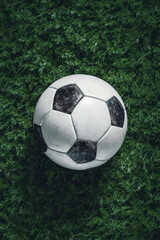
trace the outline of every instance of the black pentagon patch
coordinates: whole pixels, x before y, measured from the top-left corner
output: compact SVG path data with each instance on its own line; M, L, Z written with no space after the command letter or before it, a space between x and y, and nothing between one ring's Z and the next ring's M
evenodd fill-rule
M43 152L46 152L47 150L47 145L44 140L41 129L41 126L40 126L36 124L34 124L34 126L35 136Z
M124 110L119 100L114 96L112 98L107 101L108 108L110 113L111 119L111 125L121 127L123 127L124 121Z
M53 105L53 109L56 110L66 113L71 114L73 110L77 104L83 96L82 92L80 90L77 85L72 84L70 85L64 86L57 90L55 95Z
M71 148L68 153L71 158L77 163L84 163L89 162L95 159L96 155L96 150L97 152L96 146L97 148L96 142L80 140L77 140L73 146Z

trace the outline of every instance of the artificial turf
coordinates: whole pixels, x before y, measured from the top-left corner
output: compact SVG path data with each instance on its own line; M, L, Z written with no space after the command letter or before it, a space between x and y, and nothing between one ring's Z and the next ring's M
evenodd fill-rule
M110 0L88 1L84 0L52 1L48 0L20 1L1 0L0 25L1 46L0 59L0 115L1 119L0 132L0 227L0 240L147 240L160 240L160 196L159 191L160 177L159 173L160 151L160 104L159 100L160 90L160 0L122 0L116 1ZM97 76L107 81L120 93L126 106L128 117L128 130L126 138L119 152L109 161L100 167L84 171L74 171L63 168L55 164L40 151L33 133L32 122L35 105L42 92L54 81L64 76L81 73Z

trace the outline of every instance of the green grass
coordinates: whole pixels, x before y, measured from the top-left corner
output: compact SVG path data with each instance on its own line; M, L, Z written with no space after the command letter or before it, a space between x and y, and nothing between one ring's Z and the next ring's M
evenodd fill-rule
M0 49L0 115L1 119L0 132L0 227L0 240L7 240L147 240L158 240L160 235L160 195L158 187L160 183L159 167L160 161L160 151L158 147L160 143L160 45L160 2L156 0L137 1L133 0L123 0L115 1L111 0L89 1L84 0L52 1L48 0L36 1L2 0L0 16ZM126 106L128 115L128 130L126 138L120 150L108 163L97 168L85 171L74 171L63 168L55 164L40 152L34 137L32 126L32 121L35 105L42 92L54 81L62 77L76 73L81 73L94 75L107 81L120 93Z

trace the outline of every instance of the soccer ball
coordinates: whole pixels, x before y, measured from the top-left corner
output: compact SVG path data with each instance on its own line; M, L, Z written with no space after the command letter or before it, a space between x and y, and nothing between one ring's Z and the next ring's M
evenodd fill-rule
M123 102L121 98L114 88L106 82L99 78L90 75L76 74L59 79L49 86L43 93L39 99L36 106L33 120L35 133L45 154L56 163L67 168L77 170L83 170L99 166L107 162L119 150L124 140L127 129L127 113Z

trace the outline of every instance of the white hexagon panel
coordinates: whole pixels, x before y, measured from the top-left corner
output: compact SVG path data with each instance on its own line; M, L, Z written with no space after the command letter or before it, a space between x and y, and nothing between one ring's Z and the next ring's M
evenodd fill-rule
M47 149L47 151L45 153L50 159L61 166L62 166L66 168L72 169L76 169L77 167L77 163L71 159L69 155L65 153L55 151L51 149Z
M62 152L67 152L74 143L76 141L76 137L71 118L72 117L68 114L57 111L51 110L44 120L41 127L42 134L48 147L54 150Z
M123 128L112 126L110 128L103 137L99 140L97 144L97 148L96 159L104 161L105 160L109 160L119 149L122 144L122 143L124 139L124 135Z
M115 89L109 84L101 79L90 75L78 74L61 78L48 87L40 98L36 106L33 120L35 133L36 137L39 142L42 149L49 158L56 163L64 167L76 170L84 170L99 166L108 161L120 148L124 140L127 129L127 113L123 101Z
M113 87L109 84L103 80L94 76L88 75L83 75L82 73L81 77L77 78L75 82L77 86L81 89L82 93L86 96L91 96L89 97L97 98L101 100L106 101L112 97L113 95Z
M83 139L97 142L102 136L109 128L111 125L111 121L109 111L105 102L99 100L91 97L83 97L83 98L75 108L72 113L73 124L74 124L76 131L78 139Z
M52 111L53 101L56 90L52 88L47 88L42 94L39 99L36 105L36 107L34 113L33 122L38 125L42 125L41 124L45 117L48 113L51 109Z

